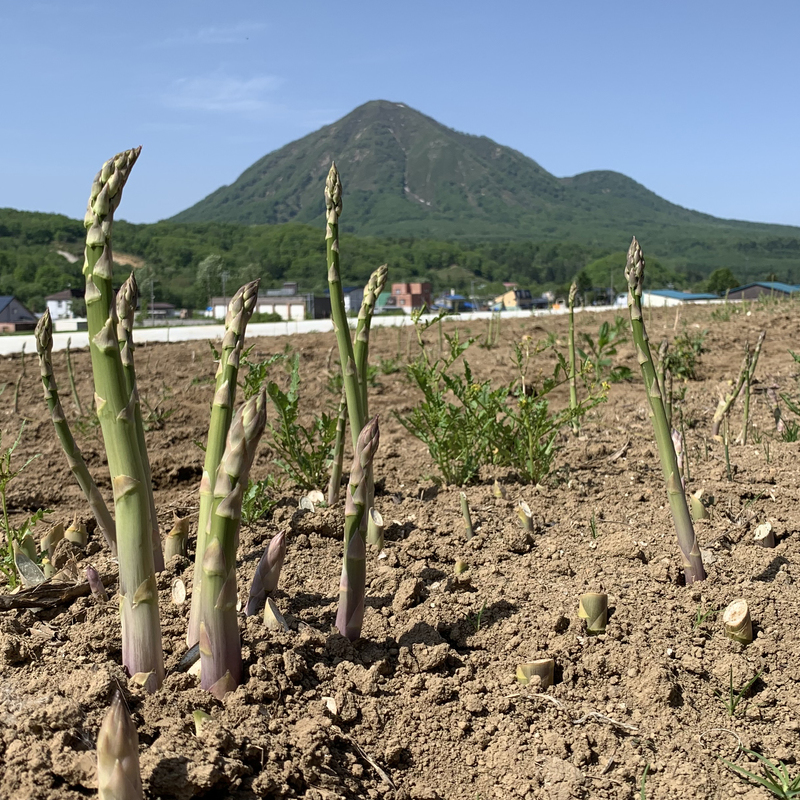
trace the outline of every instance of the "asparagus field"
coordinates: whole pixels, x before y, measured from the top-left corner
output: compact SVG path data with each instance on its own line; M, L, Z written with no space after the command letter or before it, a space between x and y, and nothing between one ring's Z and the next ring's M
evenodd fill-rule
M635 240L628 257L630 308L623 313L473 322L411 318L405 329L370 327L374 301L388 277L377 263L358 319L348 320L340 309L338 219L348 208L334 167L326 186L328 271L336 332L257 340L246 333L258 286L248 283L232 298L221 342L134 345L135 276L112 290L113 214L138 150L105 164L93 185L87 217L87 299L92 347L52 355L49 317L37 329L39 364L31 354L0 359L2 406L0 593L0 799L155 798L385 798L389 800L765 798L798 796L800 739L799 531L800 355L800 306L793 300L649 310L638 304L646 258Z

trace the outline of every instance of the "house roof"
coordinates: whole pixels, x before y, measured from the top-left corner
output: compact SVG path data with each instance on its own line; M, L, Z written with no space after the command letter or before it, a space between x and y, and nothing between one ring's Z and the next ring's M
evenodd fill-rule
M20 317L16 322L32 321L36 321L37 317L31 312L18 300L13 296L0 296L0 314L10 305L12 301L17 300L25 314Z
M46 296L44 301L67 301L84 297L84 290L68 288L56 293Z
M642 293L673 299L688 301L703 300L719 299L719 295L706 293L689 293L677 290L665 289L659 290L646 290Z
M772 281L766 281L762 282L754 282L740 286L730 290L729 293L733 293L745 290L754 287L762 287L772 291L790 294L800 292L800 285L792 285L780 282Z

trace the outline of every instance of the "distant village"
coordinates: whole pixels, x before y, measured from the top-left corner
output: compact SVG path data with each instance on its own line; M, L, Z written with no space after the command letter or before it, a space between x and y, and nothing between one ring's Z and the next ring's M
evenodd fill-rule
M432 286L429 282L392 283L391 289L382 293L377 300L376 314L409 314L423 307L435 312L443 310L453 313L520 311L563 308L565 300L549 291L538 297L514 283L505 283L503 293L492 298L460 295L453 290L434 297ZM693 293L676 289L644 290L643 307L659 307L695 303L754 300L764 297L787 298L800 293L800 286L773 281L751 283L731 289L723 296L707 293ZM258 296L255 314L272 316L287 321L329 318L331 311L329 294L302 293L295 282L288 282L278 289L268 289ZM82 290L66 289L44 298L57 331L86 331ZM39 317L13 296L0 296L0 334L33 330ZM154 325L187 322L192 316L187 309L179 309L167 302L149 301L143 307L140 321ZM212 297L202 316L210 321L224 319L230 296ZM344 287L345 310L354 316L360 307L363 297L363 287ZM602 298L594 304L621 308L627 306L627 295L621 294Z

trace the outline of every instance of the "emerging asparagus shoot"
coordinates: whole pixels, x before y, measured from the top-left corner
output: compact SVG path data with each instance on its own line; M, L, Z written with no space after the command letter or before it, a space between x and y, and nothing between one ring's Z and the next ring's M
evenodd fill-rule
M681 483L679 467L666 415L662 394L659 387L643 319L641 300L643 286L645 261L639 244L634 237L629 248L625 273L629 288L628 301L633 338L645 384L670 506L677 534L687 585L705 579L706 575L688 507Z

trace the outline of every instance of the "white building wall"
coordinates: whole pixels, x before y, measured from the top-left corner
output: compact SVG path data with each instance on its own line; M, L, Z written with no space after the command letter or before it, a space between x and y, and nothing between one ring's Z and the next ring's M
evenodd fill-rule
M70 301L62 300L58 301L52 300L47 300L47 307L50 313L51 319L56 320L66 318L71 316Z

